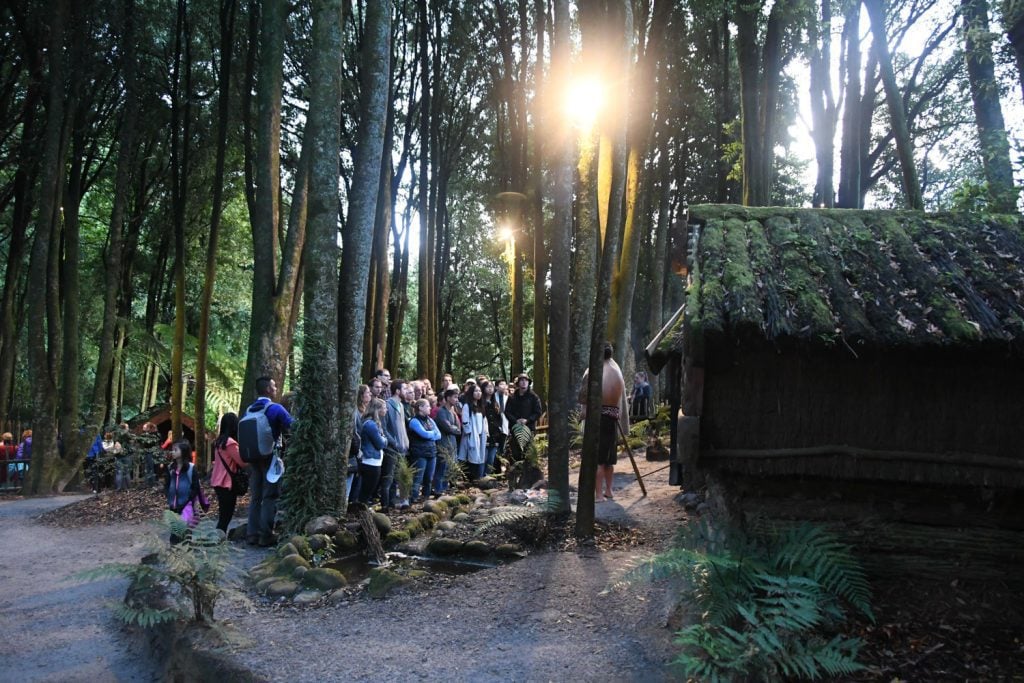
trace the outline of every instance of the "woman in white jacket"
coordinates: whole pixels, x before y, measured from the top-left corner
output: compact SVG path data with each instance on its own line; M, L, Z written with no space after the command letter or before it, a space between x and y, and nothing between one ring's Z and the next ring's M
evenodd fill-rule
M485 468L488 430L480 386L474 386L468 395L472 399L465 401L462 408L463 434L459 449L458 460L468 463L468 473L471 480L477 480L483 477Z

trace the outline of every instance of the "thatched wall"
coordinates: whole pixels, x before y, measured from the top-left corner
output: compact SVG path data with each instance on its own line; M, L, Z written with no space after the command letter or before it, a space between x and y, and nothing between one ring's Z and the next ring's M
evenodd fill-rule
M730 468L753 473L797 474L923 482L962 482L998 486L1024 486L1024 361L938 352L871 354L857 358L837 352L786 354L766 349L755 352L737 352L725 355L706 367L700 430L701 466Z

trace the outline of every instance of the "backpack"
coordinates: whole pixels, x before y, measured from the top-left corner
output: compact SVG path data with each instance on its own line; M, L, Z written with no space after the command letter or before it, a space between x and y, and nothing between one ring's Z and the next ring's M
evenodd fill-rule
M273 454L275 442L271 425L266 414L271 402L267 401L251 405L238 424L238 441L240 457L245 463L264 462Z

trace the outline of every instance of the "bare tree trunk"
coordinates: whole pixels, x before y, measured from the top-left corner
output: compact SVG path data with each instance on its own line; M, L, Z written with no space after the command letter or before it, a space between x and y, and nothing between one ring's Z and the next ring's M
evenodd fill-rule
M122 279L123 240L130 189L132 164L135 152L135 142L139 113L139 105L136 89L135 16L135 0L125 0L123 13L122 44L123 55L122 68L125 87L125 102L118 138L118 151L114 190L106 252L104 258L104 303L102 328L87 431L91 434L99 430L108 412L108 392L114 353L118 292Z
M216 271L216 259L223 202L223 191L228 129L230 117L230 94L235 16L237 0L222 0L219 13L221 41L220 45L221 63L218 87L218 131L210 225L205 266L205 276L200 305L200 314L196 369L195 405L196 441L196 451L205 456L207 451L205 423L209 322Z
M283 385L293 330L291 323L293 311L301 294L298 284L305 234L305 221L290 224L281 249L280 220L280 141L284 35L289 7L285 0L263 0L261 14L259 77L257 81L257 108L255 178L255 212L251 214L254 253L253 300L246 373L243 387L242 408L253 398L256 378L264 375L272 377L279 385Z
M987 192L991 209L997 212L1010 213L1015 212L1019 193L1014 184L1008 140L1000 102L999 85L995 77L992 47L993 36L989 28L987 0L960 0L964 23L965 58L987 187Z
M844 17L843 40L846 49L845 66L846 76L842 138L840 156L840 180L836 206L842 208L861 208L861 163L862 155L860 109L859 104L861 100L861 47L859 26L860 2L851 3Z
M390 5L383 3L368 3L361 61L363 84L360 105L360 120L350 208L343 235L344 247L341 272L342 284L342 298L339 304L346 309L350 321L339 341L342 361L340 368L342 401L338 418L340 423L339 456L346 457L353 425L356 389L359 383L361 340L366 318L366 293L381 166L389 93L391 22ZM345 504L344 488L340 487L338 503Z
M64 108L65 82L63 66L64 25L68 9L67 0L50 0L49 23L46 123L42 145L42 176L39 192L39 205L29 267L29 292L48 293L53 283L52 245L58 229L56 216L60 202L62 167L62 133L65 115ZM48 297L44 294L28 311L28 334L33 343L29 344L28 365L33 407L33 462L24 491L29 495L49 491L59 472L60 465L56 439L56 422L57 397L56 370L44 341L57 321L43 302Z
M176 439L183 438L182 419L184 399L183 359L185 331L185 205L187 198L190 151L191 106L191 28L188 16L187 0L178 0L178 7L171 101L171 159L174 253L174 284L175 318L171 365L171 431ZM184 60L184 77L181 71Z
M881 0L863 0L869 15L877 55L901 168L903 189L908 208L923 211L923 200L913 156L913 144L908 126L902 97L896 82L886 36L885 11Z
M544 90L544 73L545 31L547 4L544 0L535 0L534 7L537 53L535 61L534 92L534 130L532 172L533 195L531 204L534 233L533 247L534 281L533 364L534 391L544 398L548 395L548 350L547 329L548 325L546 288L548 264L547 251L545 246L543 174L544 156L543 134L539 132L545 129L544 104L541 94Z
M822 0L820 22L814 18L808 22L809 38L811 45L810 68L810 95L817 170L813 205L817 207L832 208L835 202L833 177L834 167L834 141L836 125L837 107L833 95L829 73L831 62L831 38L832 12L830 0Z
M569 444L568 417L576 402L571 389L570 334L570 276L568 259L554 258L551 265L551 295L550 388L548 393L549 435L548 468L551 511L562 514L570 513L569 486ZM574 141L571 128L561 124L557 142L551 154L553 184L552 197L554 216L551 226L551 251L558 255L570 253L571 240ZM571 54L568 0L554 0L554 35L552 41L552 76L563 83L570 72Z
M645 162L653 131L654 91L658 82L656 74L661 55L664 29L668 22L671 3L661 0L655 0L650 35L645 51L638 61L636 95L630 98L635 103L630 115L629 152L626 185L626 213L623 228L623 245L612 284L612 305L609 322L609 335L613 341L615 357L624 368L634 363L630 329L639 255L644 228L637 223L636 216L644 182Z
M431 290L430 265L433 254L429 216L431 119L430 67L428 45L429 23L426 0L417 0L418 14L419 57L421 61L420 133L418 215L419 225L417 347L415 372L427 371L430 361L430 340L432 303L430 294Z

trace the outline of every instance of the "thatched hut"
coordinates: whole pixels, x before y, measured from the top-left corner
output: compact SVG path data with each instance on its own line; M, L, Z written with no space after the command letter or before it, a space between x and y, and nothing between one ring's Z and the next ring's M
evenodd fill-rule
M1024 234L1024 223L1017 217L861 211L696 206L689 213L689 280L684 307L647 350L653 368L672 363L679 388L677 401L682 410L675 447L687 483L712 483L728 508L750 515L877 519L888 525L945 525L948 539L951 527L967 525L1024 531Z

